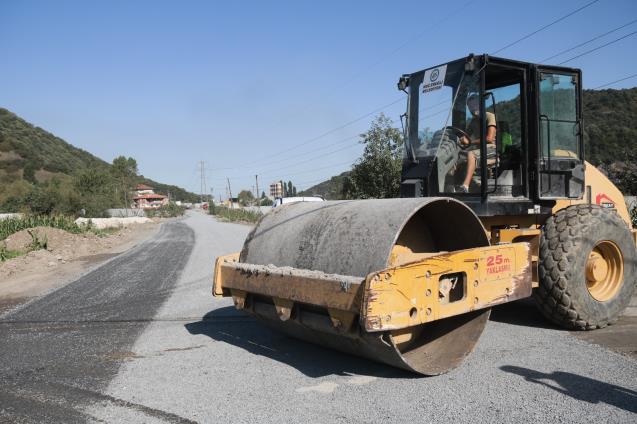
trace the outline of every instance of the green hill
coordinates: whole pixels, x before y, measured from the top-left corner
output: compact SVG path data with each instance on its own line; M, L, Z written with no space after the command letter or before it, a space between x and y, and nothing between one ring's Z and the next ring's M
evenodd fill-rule
M29 123L6 109L0 108L0 202L17 186L23 187L27 184L38 185L54 180L64 185L70 182L72 176L89 169L97 171L108 172L112 165L84 150L75 147L43 129ZM176 186L164 184L139 176L138 182L153 186L159 194L170 194L172 199L193 202L198 201L199 196Z
M321 196L327 200L335 200L342 199L343 185L344 179L349 175L349 171L346 171L325 181L311 187L306 190L299 192L298 196L312 196L317 195Z
M600 166L609 173L609 177L627 194L637 194L634 184L630 185L621 177L630 173L637 174L637 87L626 89L583 90L585 158L596 166ZM328 199L342 199L342 189L344 178L348 175L348 171L318 184L302 192L303 195L319 194ZM515 116L510 108L519 107L519 97L498 104L498 114L504 116ZM511 128L519 128L519 121L509 117Z
M612 89L598 90L585 90L583 95L585 140L585 153L587 160L596 165L603 163L609 164L624 160L623 151L637 152L637 87L628 89L616 90Z
M72 175L76 170L89 168L100 169L107 169L109 165L104 161L81 149L75 147L52 134L38 127L34 126L7 110L0 108L0 183L6 184L22 178L31 182L42 182L57 174Z

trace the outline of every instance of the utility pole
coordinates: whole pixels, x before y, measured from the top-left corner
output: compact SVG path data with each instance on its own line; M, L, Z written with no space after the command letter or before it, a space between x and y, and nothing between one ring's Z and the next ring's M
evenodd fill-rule
M203 203L204 189L205 184L204 179L204 162L200 160L200 203L204 204Z
M233 207L232 195L230 182L228 176L227 178L228 188L230 200L230 205L232 209Z
M258 181L258 175L255 175L256 189L256 194L255 198L257 201L257 206L260 206L260 197Z

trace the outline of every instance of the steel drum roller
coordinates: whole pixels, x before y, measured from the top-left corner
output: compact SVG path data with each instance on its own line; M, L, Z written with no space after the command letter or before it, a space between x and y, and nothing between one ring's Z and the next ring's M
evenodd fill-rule
M371 273L394 265L399 253L415 254L445 252L487 246L489 242L482 224L472 211L460 202L447 198L428 198L424 199L377 199L349 201L304 202L280 207L265 215L248 236L241 252L239 262L320 271L327 273L364 277ZM312 305L296 305L292 319L284 321L280 320L271 301L258 296L252 296L249 311L279 331L300 339L426 375L440 374L458 365L474 347L488 320L490 309L476 311L401 330L372 333L366 331L357 323L351 331L344 333L336 331L326 312Z

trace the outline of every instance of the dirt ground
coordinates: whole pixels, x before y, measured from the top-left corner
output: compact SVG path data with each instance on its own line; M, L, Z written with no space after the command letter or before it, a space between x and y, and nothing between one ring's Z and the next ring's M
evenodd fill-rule
M127 250L150 237L159 229L160 220L156 222L127 226L114 233L101 237L91 233L81 234L74 234L58 229L47 227L39 227L30 230L42 241L46 237L47 249L32 251L24 255L0 263L0 314L34 297L40 296L73 280L107 260ZM23 230L12 235L3 241L9 250L27 251L33 239L27 231Z

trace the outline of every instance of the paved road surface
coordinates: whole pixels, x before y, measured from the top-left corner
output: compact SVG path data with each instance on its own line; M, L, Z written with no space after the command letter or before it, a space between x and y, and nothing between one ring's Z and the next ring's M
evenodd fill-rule
M129 349L159 308L168 297L191 253L195 238L193 230L183 222L163 226L155 238L118 257L60 290L27 305L22 309L0 320L0 421L13 422L83 422L88 417L82 410L87 404L111 399L104 394L111 379L116 376L122 360L131 356ZM127 404L121 400L112 399L114 403Z
M286 338L234 310L229 300L210 297L211 266L214 256L239 250L250 227L218 223L208 216L194 213L183 221L164 225L159 237L120 257L69 286L5 318L0 325L0 419L33 421L148 422L317 422L545 422L637 422L637 359L588 343L546 324L527 303L519 303L498 309L473 354L460 368L440 377L420 378L388 367Z

